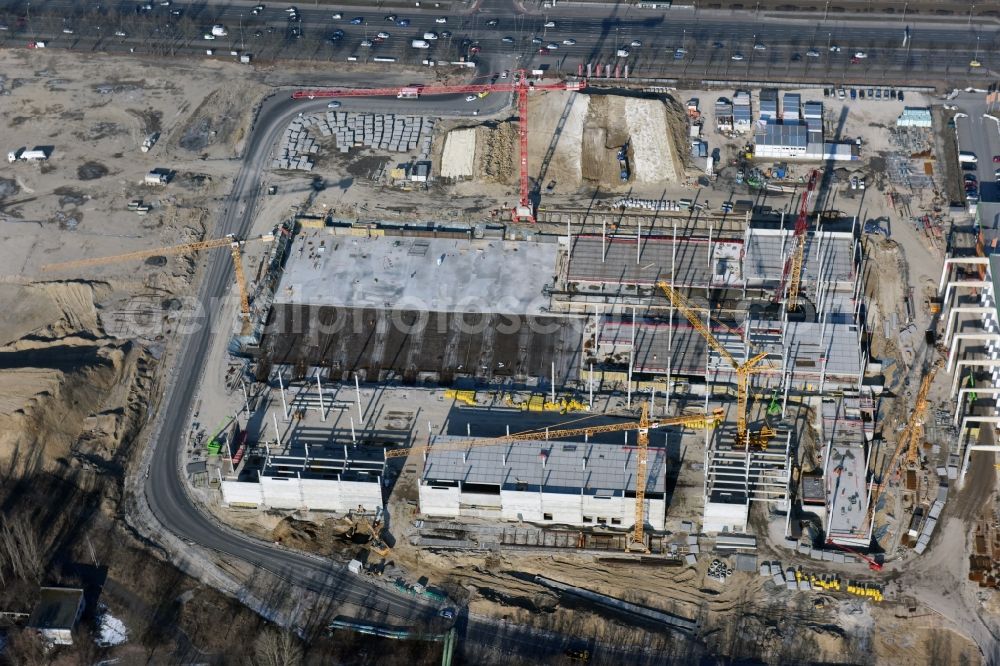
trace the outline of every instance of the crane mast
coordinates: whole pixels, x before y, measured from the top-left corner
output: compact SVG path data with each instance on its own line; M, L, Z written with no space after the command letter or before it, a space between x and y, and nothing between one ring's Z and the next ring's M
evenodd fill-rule
M786 281L788 285L786 304L787 310L793 311L798 309L798 301L801 285L801 279L808 225L808 214L813 205L815 193L819 172L815 169L810 175L806 189L801 198L799 211L794 230L794 240L795 244L791 255L784 265L782 276L775 294L775 301L781 301Z

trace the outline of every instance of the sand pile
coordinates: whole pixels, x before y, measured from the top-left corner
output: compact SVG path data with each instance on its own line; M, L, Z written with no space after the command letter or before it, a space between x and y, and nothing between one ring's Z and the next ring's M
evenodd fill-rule
M46 283L26 286L4 285L0 292L0 308L11 314L0 325L0 355L5 369L0 373L0 460L7 469L19 471L40 470L68 464L107 467L120 465L123 446L129 444L144 415L151 371L146 354L133 344L106 337L98 324L95 295L108 292L107 286L78 283Z

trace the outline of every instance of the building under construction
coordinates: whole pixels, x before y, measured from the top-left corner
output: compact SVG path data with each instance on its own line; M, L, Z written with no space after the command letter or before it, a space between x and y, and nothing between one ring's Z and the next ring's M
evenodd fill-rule
M739 391L771 397L772 408L783 413L789 401L834 392L861 395L868 358L862 315L863 262L857 225L847 223L801 236L800 307L791 314L782 305L789 263L800 237L780 223L750 225L736 232L663 226L602 231L510 241L487 229L479 233L397 228L359 230L333 227L308 231L294 240L257 353L264 367L322 368L329 378L447 384L460 380L480 385L589 394L620 390L630 408L638 398L660 400L665 412L680 397L733 399ZM501 447L429 453L420 488L421 509L431 515L471 515L546 523L629 525L636 487L630 453L620 447L604 452L597 443L522 442L505 456ZM705 530L744 530L752 503L761 501L787 513L792 499L791 471L798 434L779 425L747 447L748 431L724 426L707 437L704 465ZM651 454L646 523L658 530L664 523L663 461ZM755 357L755 367L744 388L739 390L742 365ZM684 294L682 307L669 293Z

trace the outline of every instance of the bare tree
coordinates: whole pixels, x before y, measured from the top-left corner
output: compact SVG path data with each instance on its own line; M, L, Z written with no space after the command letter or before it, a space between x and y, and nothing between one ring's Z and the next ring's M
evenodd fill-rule
M9 572L13 578L27 581L38 582L41 569L41 550L39 546L37 535L21 514L4 522L0 527L0 584L6 584L5 572Z
M254 655L253 662L255 666L299 666L303 660L303 651L301 643L290 631L282 631L272 628L266 628L257 638L254 643Z
M8 645L3 655L10 663L20 666L41 666L50 662L49 658L46 654L46 647L45 642L34 629L22 628L8 633Z

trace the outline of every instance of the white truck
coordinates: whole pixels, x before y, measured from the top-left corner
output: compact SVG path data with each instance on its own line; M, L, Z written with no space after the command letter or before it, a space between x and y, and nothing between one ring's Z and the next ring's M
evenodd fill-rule
M212 35L218 37L224 37L228 35L227 29L221 24L212 25L211 32Z
M439 35L435 32L425 32L423 35L423 39L426 40L437 40Z
M431 46L429 44L426 40L418 39L413 39L411 43L412 48L421 49L427 49Z
M959 162L975 164L979 161L975 153L968 151L960 151L958 156Z
M48 155L45 150L37 147L30 150L23 147L16 150L8 152L8 162L11 163L18 161L44 161L48 159Z

